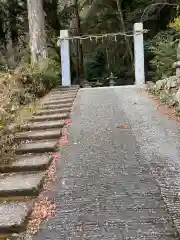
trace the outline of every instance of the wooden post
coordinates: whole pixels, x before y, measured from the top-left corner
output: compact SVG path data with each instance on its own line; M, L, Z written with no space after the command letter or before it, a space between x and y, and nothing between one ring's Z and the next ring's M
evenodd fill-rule
M134 26L134 50L135 68L135 84L138 86L142 86L144 83L145 85L145 77L144 60L144 50L143 33L143 23L135 23Z
M61 68L62 82L62 86L71 86L71 77L70 60L70 47L69 40L62 38L67 38L69 35L68 30L61 30L60 33L60 43L61 61Z

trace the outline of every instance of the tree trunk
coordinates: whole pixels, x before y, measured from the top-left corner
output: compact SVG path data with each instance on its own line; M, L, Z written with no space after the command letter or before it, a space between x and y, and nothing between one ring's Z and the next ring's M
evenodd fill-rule
M83 76L84 75L83 60L83 52L82 45L79 39L78 44L78 50L79 66L79 70L80 76ZM74 5L75 11L75 16L77 29L77 33L80 37L81 33L81 31L80 20L79 13L78 0L75 1L75 7Z
M78 65L78 76L76 76L81 78L84 74L83 61L83 52L82 45L80 41L81 40L76 40L76 53ZM81 33L80 19L79 15L78 0L73 0L73 3L72 4L74 9L73 14L74 23L75 23L76 34L79 36L81 35Z
M73 63L75 67L76 71L76 79L79 78L79 65L78 50L78 40L74 40L76 41L71 41L71 45L72 57ZM74 17L70 22L70 29L71 33L73 36L77 35L77 32L76 25Z
M13 48L16 48L18 44L18 34L17 19L17 12L16 7L18 3L16 2L18 1L12 0L10 1L9 2L9 11L10 25L10 29L11 37Z
M124 32L126 32L126 30L124 22L123 14L122 12L120 0L116 0L116 2L118 10L120 21L123 33ZM128 53L128 56L129 54L131 65L133 62L133 54L130 44L129 40L127 36L124 36L124 38L125 40Z
M28 10L29 30L30 43L31 59L31 63L34 64L40 63L47 58L47 47L46 43L45 24L45 20L42 2L42 0L27 0Z
M1 50L3 55L4 55L7 49L6 48L7 43L6 40L6 35L4 27L4 16L2 11L1 10L0 8L0 36Z
M58 4L59 0L55 0L51 1L47 0L44 0L43 3L45 13L48 15L47 22L48 25L55 30L56 36L59 36L60 26L61 28L60 23L58 17L58 6L59 8Z

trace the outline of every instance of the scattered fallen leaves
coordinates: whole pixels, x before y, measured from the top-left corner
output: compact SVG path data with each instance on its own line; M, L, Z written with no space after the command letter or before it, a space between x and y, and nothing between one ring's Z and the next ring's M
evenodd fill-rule
M43 187L44 192L45 191L48 191L51 187L54 182L55 182L57 178L56 163L54 160L53 161L46 173L45 176Z
M68 118L65 122L65 123L67 127L70 126L71 122L70 118L69 120Z
M42 191L38 198L36 199L34 204L34 208L29 220L27 228L27 233L34 234L39 230L41 222L45 220L47 220L54 216L55 212L55 203L51 200L48 198L44 196L44 193L50 189L52 185L56 180L57 179L56 168L56 163L54 159L48 170L46 171L45 178Z
M67 120L66 124L66 128L65 126L62 131L62 136L59 141L59 148L62 150L61 148L66 145L68 144L68 125L67 124L71 123L70 122L70 120Z
M41 200L40 196L36 201L34 205L34 209L31 215L30 220L27 227L27 232L33 234L34 234L39 230L41 222L45 220L47 220L53 217L55 213L55 208L56 208L55 204L51 200L46 197L47 198L42 198Z
M124 129L130 129L130 127L129 126L125 124L120 124L122 125L118 125L117 128Z
M64 135L64 137L63 135L59 141L59 147L64 146L68 143L68 139L67 135Z
M57 152L53 153L53 159L55 162L59 160L61 156L61 153L60 152Z
M64 144L65 146L68 142L68 125L69 127L71 122L70 120L66 120L66 127L63 129L63 133L61 138L59 142L59 152L54 153L53 155L53 159L52 163L47 171L45 175L45 178L43 186L43 190L39 197L36 200L34 204L34 209L31 215L27 228L27 233L33 234L34 235L39 230L41 222L45 220L47 220L54 216L56 207L54 202L48 198L44 197L44 193L50 189L52 185L56 180L57 179L56 164L59 159L60 159L61 155L61 149L62 151Z
M180 121L180 116L177 116L176 111L174 107L168 107L167 105L163 105L160 101L156 96L151 96L152 100L155 102L157 110L163 115L167 116L169 119L173 120Z

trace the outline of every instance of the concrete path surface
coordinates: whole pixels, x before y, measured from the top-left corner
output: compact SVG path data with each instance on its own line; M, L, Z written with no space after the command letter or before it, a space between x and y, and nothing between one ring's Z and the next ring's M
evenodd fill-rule
M165 240L180 239L178 234L180 214L179 194L180 178L180 135L179 130L180 124L170 120L159 114L152 100L144 93L133 87L90 88L80 90L74 105L72 116L72 124L69 129L70 142L60 161L58 168L58 180L51 193L56 202L56 214L54 218L42 224L40 232L32 239L43 240L47 239L58 240L74 240L97 239L102 240L127 239L138 240L142 239L153 240L160 239Z

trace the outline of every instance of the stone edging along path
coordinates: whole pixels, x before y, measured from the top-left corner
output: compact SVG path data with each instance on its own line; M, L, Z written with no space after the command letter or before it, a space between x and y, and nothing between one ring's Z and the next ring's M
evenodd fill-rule
M43 197L44 194L55 180L56 174L56 160L60 157L62 145L67 143L67 128L70 124L69 115L75 98L79 88L75 86L70 88L60 88L52 90L47 96L42 106L25 125L21 127L21 132L18 132L15 136L15 140L21 141L18 147L15 151L14 161L9 165L0 166L0 239L5 236L10 236L13 234L20 234L26 231L26 230L33 234L37 231L41 221L53 215L55 206L47 197Z

